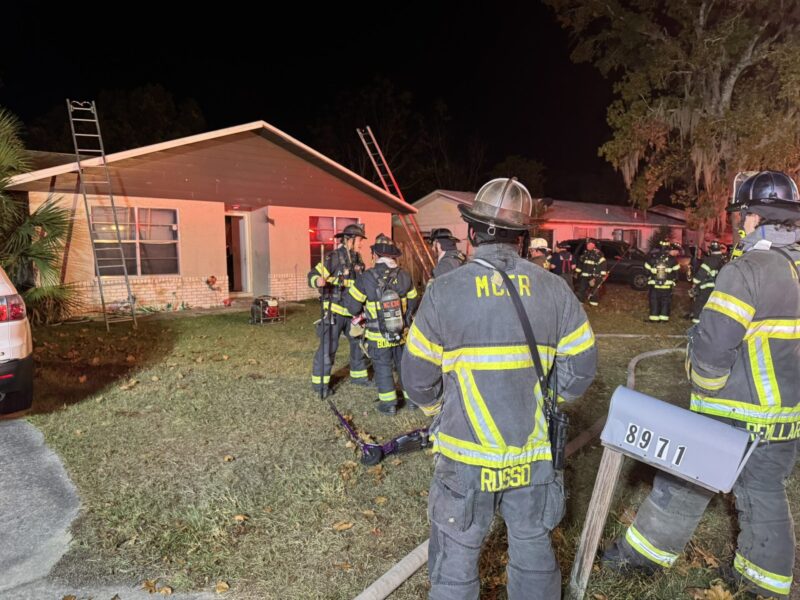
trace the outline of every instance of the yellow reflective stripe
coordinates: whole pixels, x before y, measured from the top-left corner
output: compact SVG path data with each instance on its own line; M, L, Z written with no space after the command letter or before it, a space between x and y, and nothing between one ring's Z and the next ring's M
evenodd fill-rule
M472 370L506 370L530 368L534 365L527 345L519 345L517 346L492 346L464 347L443 352L443 372L448 372L460 368L466 368ZM538 350L543 367L547 372L552 364L555 354L555 349L549 346L539 345Z
M397 398L396 391L394 390L390 392L387 392L379 393L379 400L382 401L386 402L391 401L395 401Z
M527 444L522 448L511 446L500 449L486 448L472 442L457 439L439 431L433 438L434 442L434 451L462 463L493 468L501 468L523 464L541 460L552 460L550 445L548 440L538 441L532 444Z
M625 538L632 548L651 561L656 563L664 567L669 568L674 564L679 555L665 551L660 550L653 545L632 525L628 529Z
M366 302L365 307L369 316L373 319L377 319L377 303L371 302Z
M696 412L714 415L750 423L769 425L775 423L794 423L800 421L800 407L762 406L740 401L706 396L692 392L691 397L691 409Z
M713 378L702 376L693 369L691 371L691 378L692 382L705 389L715 391L723 388L728 380L729 375Z
M755 308L729 294L724 293L717 290L711 293L711 296L704 307L721 313L729 317L739 323L746 329L747 329L755 313Z
M406 298L409 299L413 299L418 297L417 289L412 287L410 291L406 294Z
M761 587L777 594L785 595L789 595L792 582L792 576L786 576L770 572L754 564L737 552L734 561L734 567L742 576Z
M800 339L800 320L796 319L767 319L758 321L752 321L749 326L745 335L745 339L758 335L776 339Z
M327 279L330 275L330 273L324 265L324 264L320 262L316 265L315 270L323 277Z
M357 371L351 370L350 373L350 377L355 379L366 378L368 377L368 371L366 370L361 370Z
M568 355L576 355L594 346L595 340L593 332L587 320L573 332L562 338L559 342L557 349L557 354Z
M437 415L441 411L442 403L441 399L434 404L429 406L418 406L426 416L431 417Z
M317 385L322 383L324 380L324 383L329 383L330 379L330 375L322 377L320 376L312 375L311 377L312 383Z
M364 303L367 299L367 296L363 293L354 285L349 288L349 293L354 299L360 303Z
M336 314L349 317L353 315L345 308L335 303L330 303L330 311Z
M429 341L420 330L414 322L410 329L406 342L407 351L412 355L441 367L442 361L443 347Z
M463 368L456 371L461 390L461 396L474 431L478 437L482 446L487 446L495 448L502 448L506 446L505 442L491 415L482 397L472 374L469 370Z
M774 366L769 345L769 339L763 336L754 336L747 341L750 364L760 403L769 406L781 406L781 401L780 391L775 377Z

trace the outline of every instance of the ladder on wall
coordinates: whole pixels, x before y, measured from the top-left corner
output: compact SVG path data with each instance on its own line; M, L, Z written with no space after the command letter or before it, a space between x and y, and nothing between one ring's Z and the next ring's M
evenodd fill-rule
M356 129L385 190L405 202L402 193L379 145L370 127L366 125L365 129ZM407 235L411 249L426 278L429 279L436 264L431 249L424 238L413 214L398 213L397 215Z
M78 171L78 180L84 203L95 271L104 321L107 331L113 322L131 321L136 328L135 298L132 293L120 230L118 211L115 202L96 107L94 101L73 101L66 99ZM123 276L127 298L107 304L103 278ZM112 233L95 224L89 203L89 195L104 208L110 208L113 219ZM82 160L100 158L99 164L92 166L82 165Z

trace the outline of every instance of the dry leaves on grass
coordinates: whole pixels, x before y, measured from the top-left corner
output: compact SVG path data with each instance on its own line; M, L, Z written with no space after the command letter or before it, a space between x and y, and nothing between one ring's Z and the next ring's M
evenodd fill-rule
M334 563L334 567L346 571L350 571L353 569L352 565L348 562L343 562L339 563Z
M706 589L700 588L686 588L685 591L692 600L734 600L734 596L720 584L715 584L710 588Z
M126 362L130 363L134 363L136 362L136 358L134 355L130 355L130 353L126 358Z
M370 518L375 518L376 516L376 512L370 509L366 509L368 510L362 510L362 513L365 517Z
M136 386L139 382L138 380L134 379L130 379L129 381L119 387L120 390L126 391L131 389Z
M162 586L158 591L158 593L165 596L172 595L174 589L169 586Z
M375 498L375 503L379 505L383 505L387 503L388 502L388 498L384 496L379 496Z
M225 463L231 462L235 460L235 457L232 455L225 455L223 458L223 462L227 462Z
M339 521L332 526L335 531L340 532L345 531L350 529L354 526L354 522L343 521Z
M348 460L343 463L339 468L339 474L342 479L346 481L351 479L355 473L358 468L358 464L356 462Z
M157 585L158 579L154 579L152 580L146 580L142 582L141 588L151 594L156 593L157 589Z
M67 595L63 596L62 600L77 600L77 597L74 595Z
M690 566L697 567L718 568L720 565L719 559L710 552L705 550L696 544L692 543L690 547L689 555L690 561Z
M228 583L224 581L218 581L215 586L215 592L218 594L222 594L226 592L230 589L230 587Z
M375 438L371 435L363 431L359 431L358 433L358 437L362 442L370 444L374 444L375 442Z
M78 379L79 383L84 384L82 383L86 383L87 379L88 379L86 375L81 375Z
M377 484L381 482L385 476L382 465L376 465L367 469L367 473L373 476Z
M596 593L592 595L593 600L608 600L608 597L604 594L600 593Z
M238 523L243 523L249 520L249 516L245 514L237 514L232 518Z

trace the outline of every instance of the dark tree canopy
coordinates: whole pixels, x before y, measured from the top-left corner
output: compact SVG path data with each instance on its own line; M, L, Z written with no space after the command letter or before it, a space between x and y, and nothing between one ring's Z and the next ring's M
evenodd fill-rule
M631 203L647 208L661 189L672 190L673 198L685 204L698 224L714 218L720 213L730 193L731 182L738 170L781 169L796 174L800 165L800 142L797 124L800 101L800 0L545 0L555 10L560 21L574 36L573 60L592 62L602 73L615 81L615 101L608 107L608 120L614 136L598 150L622 175L630 192Z

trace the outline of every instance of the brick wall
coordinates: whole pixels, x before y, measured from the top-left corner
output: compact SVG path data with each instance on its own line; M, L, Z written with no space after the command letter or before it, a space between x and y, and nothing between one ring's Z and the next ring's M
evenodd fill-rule
M270 274L268 277L268 295L275 296L294 301L318 297L318 292L308 286L306 274L285 273L287 274Z
M229 297L227 277L219 278L214 287L220 291L211 290L205 281L205 277L158 276L137 276L130 279L132 293L136 298L137 307L161 310L173 310L179 308L184 304L191 308L221 306L224 299ZM97 279L73 283L80 300L82 313L99 312L101 305ZM104 295L107 305L123 301L128 297L123 277L104 277L103 282Z

